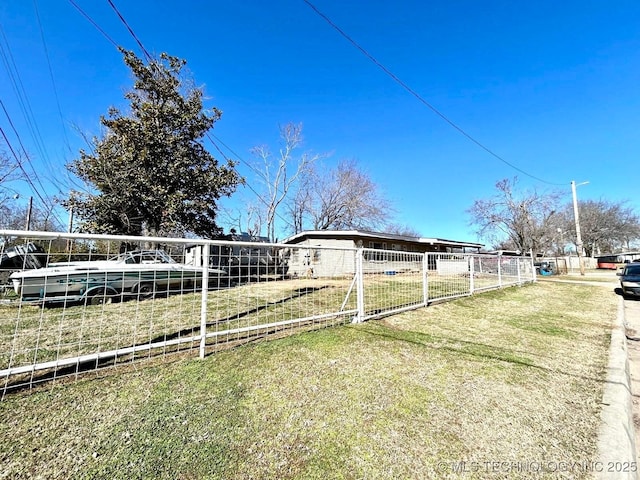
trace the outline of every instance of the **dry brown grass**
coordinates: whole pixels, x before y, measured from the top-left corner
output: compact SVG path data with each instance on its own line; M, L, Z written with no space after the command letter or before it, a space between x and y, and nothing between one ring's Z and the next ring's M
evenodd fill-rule
M4 468L0 478L132 478L295 478L316 479L460 478L461 461L478 463L475 472L469 462L462 478L589 478L578 466L566 473L524 471L531 462L545 462L546 469L561 462L594 461L601 396L611 321L616 313L617 297L608 289L579 285L542 283L484 294L375 321L297 335L211 355L205 361L189 360L83 381L33 393L10 396L0 403L1 462ZM501 472L487 472L481 465L486 462L508 462Z

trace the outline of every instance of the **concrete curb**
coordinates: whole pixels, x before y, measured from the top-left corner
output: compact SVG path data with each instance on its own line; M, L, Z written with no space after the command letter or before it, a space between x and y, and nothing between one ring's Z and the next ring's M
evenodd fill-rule
M598 461L592 466L596 479L638 479L637 472L635 441L635 432L633 420L631 384L629 370L624 313L624 299L620 297L616 320L611 333L611 341L605 388L603 394L601 420L598 441Z

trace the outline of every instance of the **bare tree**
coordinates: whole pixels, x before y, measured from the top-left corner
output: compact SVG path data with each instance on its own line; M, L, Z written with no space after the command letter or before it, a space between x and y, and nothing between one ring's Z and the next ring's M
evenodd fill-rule
M409 225L405 225L396 223L392 223L385 226L384 231L386 233L399 235L404 236L417 238L421 237L421 233L419 233L416 229Z
M294 230L299 232L307 221L314 230L341 229L377 229L388 221L393 210L389 202L383 195L378 187L368 175L360 169L354 160L345 160L340 162L336 168L321 174L316 168L308 169L298 191L289 206L288 211L293 220Z
M0 224L9 229L20 230L26 230L27 226L28 206L20 204L14 198L10 198L0 203ZM48 231L63 231L63 227L53 213L55 206L56 205L52 204L42 208L34 205L31 210L29 225L29 230Z
M264 223L263 215L265 210L259 205L254 202L247 202L244 206L233 209L225 208L221 208L221 218L224 218L224 222L228 229L246 233L253 237L259 237Z
M11 161L5 151L0 151L0 205L7 203L10 199L15 198L17 193L7 186L8 183L19 178L18 167L18 162Z
M269 238L275 241L277 217L283 219L292 233L298 233L306 228L311 228L315 230L340 229L373 229L380 228L387 223L393 210L379 188L365 172L359 168L354 160L342 160L335 169L325 170L317 163L323 155L298 152L302 144L302 125L289 123L280 129L282 144L277 156L272 154L268 147L264 145L253 148L251 153L260 161L254 170L263 188L263 193L259 195L264 211L263 217ZM279 215L281 209L286 217Z
M475 225L479 236L502 246L509 246L524 253L531 251L535 254L544 252L550 248L556 235L556 231L559 220L559 213L555 210L562 195L558 192L542 194L534 190L529 192L521 192L517 190L517 177L511 180L504 179L496 183L497 192L492 198L477 200L467 212L471 218L471 225Z
M315 183L315 168L311 168L301 176L299 185L292 199L287 202L286 206L291 228L293 234L296 234L304 230L305 224L305 219L312 206L313 200L313 187Z
M260 198L264 206L265 213L264 218L268 236L273 242L276 237L276 219L279 209L302 175L306 174L312 167L315 162L321 155L304 152L298 155L298 151L302 145L303 140L302 131L302 124L289 123L280 128L281 146L277 155L273 155L268 146L264 145L255 147L250 152L260 160L260 165L255 170L263 187L263 193Z
M6 154L5 152L0 152L0 186L11 180L17 179L17 172L18 166L17 162L12 162Z
M627 249L634 241L640 239L640 219L636 213L623 202L613 202L601 199L597 201L590 200L578 202L578 207L583 245L587 256L593 256L598 253L612 253ZM567 205L563 212L564 228L575 239L575 223L572 205Z

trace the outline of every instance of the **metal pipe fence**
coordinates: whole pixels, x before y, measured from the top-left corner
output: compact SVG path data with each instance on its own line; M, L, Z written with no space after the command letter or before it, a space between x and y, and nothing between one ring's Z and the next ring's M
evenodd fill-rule
M40 383L146 359L163 359L180 352L203 357L209 352L264 338L371 319L486 290L535 281L535 271L531 258L460 254L427 253L264 243L10 231L0 231L0 386L2 398L11 391L30 389Z

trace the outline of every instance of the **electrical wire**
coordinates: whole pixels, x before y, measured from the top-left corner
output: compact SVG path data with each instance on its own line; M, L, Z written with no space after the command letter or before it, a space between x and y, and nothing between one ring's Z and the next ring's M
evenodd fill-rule
M55 188L60 195L64 195L63 190L67 190L68 186L60 182L56 167L54 168L46 148L28 96L13 55L10 44L3 29L0 25L0 54L12 86L15 96L32 139L45 168L44 178ZM40 175L31 160L31 156L27 152L19 135L12 123L12 127L32 172L28 174L30 178L35 178L44 191L46 191L40 179ZM66 140L67 148L70 148L63 122L63 132ZM50 204L56 203L45 193L47 200ZM9 117L3 104L4 113Z
M23 173L25 175L25 179L39 199L42 203L42 205L46 207L47 203L38 190L30 178L23 165L19 157L16 153L7 136L1 126L0 128L0 133L4 139L6 144L13 155L16 161L19 168ZM62 221L58 215L52 210L51 211L52 215L62 224Z
M557 186L565 186L567 183L556 183L545 180L531 174L508 161L493 151L478 140L468 133L425 99L374 57L365 49L343 30L334 23L328 16L323 13L309 0L303 0L311 9L365 56L379 68L388 76L419 101L431 110L444 121L465 137L490 155L517 171L533 179L546 184Z
M0 53L19 106L34 143L41 156L45 172L50 174L44 174L44 178L56 189L58 193L63 194L63 186L59 183L46 148L27 94L8 40L4 31L0 26L1 39L0 46ZM63 222L52 206L56 203L54 198L48 194L41 178L41 172L34 165L29 155L11 117L2 101L0 101L3 111L22 150L24 163L10 144L6 133L2 130L2 135L5 139L16 161L17 165L35 195L42 204L43 208L48 211L62 226ZM53 76L47 48L37 6L34 0L34 5L52 80ZM63 131L68 149L69 144L63 121ZM63 119L58 99L58 112ZM26 163L32 171L27 173ZM55 90L57 99L57 90Z
M40 18L39 11L37 5L37 0L33 0L34 8L42 42L51 82L52 84L54 95L58 112L62 126L62 131L65 143L69 152L72 152L65 125L64 116L63 116L57 87L54 76L43 28Z
M117 9L112 0L107 0L122 22L128 30L143 52L145 54L147 61L152 62L152 58L140 40L121 13ZM234 152L231 149L218 139L216 139L238 158L240 162L246 165L256 173L260 174L260 172L256 172L255 168L243 160ZM269 207L267 201L252 187L247 182L245 184L265 206ZM230 160L218 146L210 134L207 133L207 136L213 145L226 161ZM291 223L285 219L277 213L276 214L279 218L286 223Z
M131 35L137 43L141 49L147 61L151 62L152 58L146 49L133 30L124 18L115 5L112 0L107 0L109 4L115 12L121 21L128 30Z
M208 133L206 135L216 149L223 157L227 161L231 161L224 153L212 138L214 138L237 158L239 162L244 164L256 174L261 177L263 173L259 171L252 165L248 162L244 160L236 153L216 136ZM269 203L248 183L244 183L247 187L258 199L262 203L268 208L270 207ZM274 215L284 222L289 226L291 226L291 221L285 218L276 211Z
M69 0L72 6L88 20L117 50L119 48L118 44L98 25L95 21L76 4L74 0Z
M33 142L45 163L49 167L52 173L51 163L43 141L42 136L37 123L27 94L14 58L11 49L10 45L2 27L0 25L0 31L2 42L0 42L0 57L1 57L11 83L17 101L30 133ZM33 169L33 175L38 176L37 170ZM56 184L54 180L52 183Z
M208 132L205 134L214 147L226 161L232 161L224 153L216 143L220 143L236 157L240 163L242 163L259 175L261 174L249 163L244 160L221 140ZM115 5L112 0L106 0L115 12L130 34L139 46L148 62L153 62L153 59L142 43L139 38ZM73 0L69 0L71 4L105 36L116 48L119 48L112 38L107 35L92 18L78 7ZM265 206L269 206L266 200L249 184L245 183L247 187ZM290 226L290 221L284 218L276 212L276 216Z
M25 176L25 179L42 203L43 207L46 208L49 203L54 203L48 197L46 202L45 200L40 192L31 179L19 157L11 145L8 138L2 129L2 134L20 169ZM3 103L0 99L0 105L13 131L16 136L24 154L34 173L35 179L47 198L46 190L35 170L21 140L16 128ZM61 224L63 223L58 215L52 211L52 213Z

